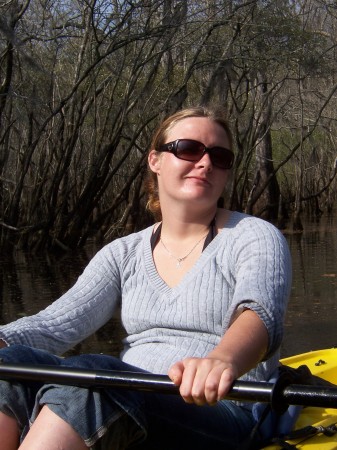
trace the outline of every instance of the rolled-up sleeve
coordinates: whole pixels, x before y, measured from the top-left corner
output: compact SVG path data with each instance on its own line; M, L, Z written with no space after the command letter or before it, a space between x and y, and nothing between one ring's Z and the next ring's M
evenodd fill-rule
M290 254L287 242L281 232L271 224L259 219L253 219L249 232L245 233L243 239L237 239L233 254L234 264L235 288L232 303L232 310L236 311L241 308L248 308L256 312L265 325L269 335L269 344L266 359L273 354L280 345L283 337L283 331L284 319L291 287L292 271Z

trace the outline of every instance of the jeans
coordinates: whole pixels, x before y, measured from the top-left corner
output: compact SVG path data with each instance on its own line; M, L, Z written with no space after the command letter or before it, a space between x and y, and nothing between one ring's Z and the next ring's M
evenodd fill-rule
M87 446L99 450L117 450L125 448L132 448L140 450L195 450L211 448L213 450L240 449L240 445L247 437L255 424L250 408L246 408L229 401L220 401L214 406L201 406L186 404L179 395L134 391L124 389L69 386L54 383L32 382L18 382L0 381L0 410L6 414L16 418L22 433L22 440L29 429L29 425L34 421L43 405L47 405L54 412L72 426L84 440ZM61 358L44 351L20 345L14 345L0 350L0 358L6 363L41 364L88 369L141 371L112 356L87 354L66 358Z

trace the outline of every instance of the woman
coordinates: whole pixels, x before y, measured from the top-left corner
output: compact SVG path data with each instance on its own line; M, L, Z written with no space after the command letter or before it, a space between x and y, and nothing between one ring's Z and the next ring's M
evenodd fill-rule
M180 396L130 392L111 389L99 390L52 385L36 385L0 383L0 429L4 450L18 449L20 435L24 438L19 450L81 450L95 445L111 450L132 446L137 449L237 449L256 425L251 405L223 400L234 379L267 380L277 367L286 305L290 288L291 266L288 248L282 235L271 224L250 216L217 208L217 202L229 181L233 159L231 135L221 111L199 107L180 111L164 121L155 134L148 157L150 176L149 208L160 221L148 229L114 241L98 252L72 289L44 311L0 328L0 337L5 347L0 353L4 361L38 363L110 369L146 370L155 373L167 373L180 390ZM56 357L95 331L110 318L120 302L122 309L122 320L127 333L121 360L101 355L83 355L66 359ZM27 423L30 416L34 422L27 435Z

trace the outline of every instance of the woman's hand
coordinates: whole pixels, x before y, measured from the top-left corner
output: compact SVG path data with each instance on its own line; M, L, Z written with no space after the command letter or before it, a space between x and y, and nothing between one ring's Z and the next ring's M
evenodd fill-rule
M231 364L219 359L207 357L203 358L188 358L182 361L175 363L170 369L168 374L171 379L176 385L180 386L180 394L187 403L194 403L198 405L202 405L206 404L213 405L218 401L224 398L230 389L233 383L238 376L237 370Z
M245 308L239 313L216 347L203 358L187 358L174 364L170 369L168 374L172 381L180 387L180 393L186 402L201 405L207 404L212 405L226 396L235 380L257 365L263 358L266 353L268 345L268 334L265 326L255 312Z

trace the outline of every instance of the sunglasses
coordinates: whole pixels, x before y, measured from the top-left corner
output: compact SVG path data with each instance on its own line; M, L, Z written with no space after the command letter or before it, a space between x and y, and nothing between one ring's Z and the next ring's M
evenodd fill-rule
M221 169L229 169L232 167L234 160L234 155L232 151L224 147L214 147L208 148L201 142L189 139L177 139L177 140L167 143L159 147L158 151L163 152L169 152L174 154L179 159L180 159L192 162L198 162L208 152L211 161L214 166Z

